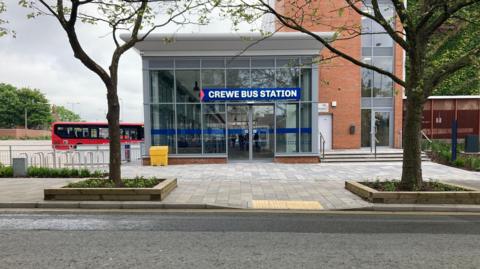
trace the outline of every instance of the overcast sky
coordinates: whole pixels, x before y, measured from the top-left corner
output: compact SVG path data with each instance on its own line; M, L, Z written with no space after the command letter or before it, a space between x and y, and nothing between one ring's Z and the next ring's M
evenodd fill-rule
M10 21L8 27L16 31L16 39L9 36L0 38L0 82L11 84L18 87L27 87L40 89L45 94L52 104L65 106L80 114L82 118L91 121L104 121L107 108L106 99L106 90L99 78L92 72L86 69L73 55L65 34L56 21L50 17L39 17L33 20L26 18L27 10L18 6L18 0L6 0L7 6L7 12L1 16ZM134 122L143 122L142 95L141 60L139 55L132 49L122 56L119 71L119 84L118 93L121 100L123 121ZM100 25L93 26L87 25L78 28L81 40L87 52L107 69L113 46L107 27ZM226 21L217 21L208 26L186 26L180 27L173 25L162 29L158 32L231 32L231 24ZM240 31L247 31L250 27L243 25Z

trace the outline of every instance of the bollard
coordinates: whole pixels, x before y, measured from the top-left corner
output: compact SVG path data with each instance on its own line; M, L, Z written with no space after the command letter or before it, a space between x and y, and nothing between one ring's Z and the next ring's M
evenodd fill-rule
M13 158L13 164L12 162L13 172L13 176L16 177L26 177L27 175L27 159L25 158Z

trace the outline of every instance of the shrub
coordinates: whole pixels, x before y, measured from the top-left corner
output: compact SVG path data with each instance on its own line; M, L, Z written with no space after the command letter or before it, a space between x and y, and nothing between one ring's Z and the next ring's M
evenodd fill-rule
M39 177L43 178L47 177L56 178L87 177L102 177L106 175L106 174L99 171L90 172L88 169L81 169L61 168L57 168L35 167L28 167L28 176L33 177Z
M0 164L0 177L13 177L13 168L10 166L5 166L2 164Z
M458 158L454 161L452 163L454 166L459 167L465 167L466 161L464 158L460 158L460 157Z
M107 179L92 178L85 180L68 184L65 188L114 188L116 184L112 181ZM129 188L151 188L153 187L162 181L161 179L140 177L136 177L132 179L123 179L124 187Z

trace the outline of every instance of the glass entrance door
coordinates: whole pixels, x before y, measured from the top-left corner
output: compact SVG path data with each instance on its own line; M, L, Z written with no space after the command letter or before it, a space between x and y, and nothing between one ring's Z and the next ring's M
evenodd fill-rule
M391 112L387 111L378 111L367 109L363 109L361 115L362 119L361 142L361 147L373 147L376 142L376 146L390 146L392 145L390 120Z
M227 110L228 148L228 156L230 160L247 160L270 159L274 157L274 109L273 105L229 105Z
M273 158L274 154L274 109L273 105L256 105L251 107L252 111L252 159L269 159Z
M228 148L228 158L231 160L250 160L250 142L249 144L250 136L250 110L249 106L245 105L234 105L232 106L228 106L227 112L227 116L228 124L227 122Z
M376 145L379 146L390 146L390 112L375 112L374 124L375 132L374 132L377 142L376 140Z

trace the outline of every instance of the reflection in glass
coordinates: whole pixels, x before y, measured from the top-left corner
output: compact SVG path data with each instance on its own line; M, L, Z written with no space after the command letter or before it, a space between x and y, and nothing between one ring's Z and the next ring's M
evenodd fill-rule
M175 73L176 78L177 96L177 102L199 102L200 94L200 70L176 70Z
M173 92L174 85L173 72L168 70L162 70L160 71L151 71L151 89L150 94L151 98L151 102L155 103L162 102L173 102L174 90Z
M228 155L229 159L238 160L247 160L250 158L249 151L250 146L249 127L249 106L245 105L239 105L237 106L228 106L228 134Z
M152 145L160 145L169 147L169 153L176 153L175 140L175 126L174 121L175 117L174 104L154 104L151 108L151 113L152 131L151 129L152 137Z
M274 85L275 81L275 70L273 69L252 69L252 87L267 88L272 88L276 85Z
M298 87L299 85L299 69L295 68L279 68L281 69L277 69L277 88L294 87Z
M246 69L227 69L227 88L249 88L250 86L250 70Z
M277 143L276 148L277 152L283 153L287 153L298 152L299 135L298 112L298 104L292 104L280 103L277 104L276 117L276 141Z
M305 68L301 70L301 89L302 87L301 94L301 100L304 101L311 101L312 99L312 80L311 76L312 70L310 69L305 69Z
M272 158L274 154L274 109L273 105L256 105L251 107L252 109L252 155L253 159L259 159Z
M178 153L202 153L201 138L201 109L200 104L177 104L177 137Z
M203 89L208 88L224 88L225 86L225 71L222 69L203 69L202 72L202 87Z
M301 142L301 146L300 148L301 152L311 152L312 150L312 125L311 127L312 121L312 104L310 103L303 103L299 106L301 106L300 115L301 120L300 125Z
M375 112L375 129L376 137L378 141L376 146L389 146L389 135L390 117L390 113L388 112Z
M205 104L203 107L203 113L204 127L203 131L204 145L204 153L226 153L225 118L225 104Z
M369 109L362 109L361 112L361 146L364 147L370 147L371 145L371 137L372 139L371 130L371 110Z

